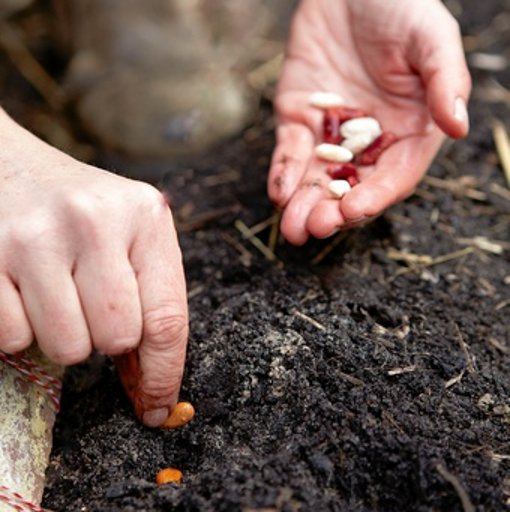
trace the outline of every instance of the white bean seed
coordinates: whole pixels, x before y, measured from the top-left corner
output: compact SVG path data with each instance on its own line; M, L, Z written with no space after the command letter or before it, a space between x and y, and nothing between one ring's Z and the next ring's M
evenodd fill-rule
M342 142L341 146L349 150L355 155L359 154L365 149L372 144L377 137L371 133L365 132L367 133L361 133L357 135L347 138Z
M329 183L328 188L331 193L337 198L341 198L351 190L351 185L345 180L334 180Z
M315 92L310 95L309 102L311 106L318 108L325 109L337 107L345 105L345 100L339 95L335 93L329 92Z
M352 152L345 148L334 144L323 143L317 146L315 151L317 157L325 160L337 162L344 163L350 162L353 158Z
M351 138L357 135L362 134L368 133L372 135L374 139L379 136L383 132L379 123L375 118L369 117L361 117L359 118L355 118L345 122L341 125L340 130L341 135L345 138Z

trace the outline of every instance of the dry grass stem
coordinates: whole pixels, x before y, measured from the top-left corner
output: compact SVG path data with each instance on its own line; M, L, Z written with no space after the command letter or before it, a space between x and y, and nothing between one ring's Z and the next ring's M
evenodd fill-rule
M474 373L475 371L473 361L473 357L469 351L468 346L464 340L463 336L458 325L454 324L457 335L457 339L464 356L466 363L466 368L469 373Z
M326 327L314 319L307 315L297 310L292 310L292 314L310 324L322 331L326 330Z
M208 224L226 215L237 213L240 209L239 205L236 205L227 207L214 209L197 215L184 222L176 222L176 227L179 232L190 232L204 227Z
M278 243L280 231L280 226L281 214L279 210L275 215L276 217L273 222L271 226L268 243L270 250L274 252Z
M388 370L387 374L390 376L394 376L403 374L407 373L411 373L415 371L417 369L417 365L410 365L410 366L391 369L392 370Z
M9 57L13 64L23 76L41 95L52 109L59 112L64 106L66 102L66 96L63 90L60 86L46 71L34 57L27 47L22 34L18 29L7 22L0 22L0 46Z
M478 249L494 254L500 255L506 250L510 250L510 243L501 241L494 241L482 236L478 236L471 238L457 238L456 242L460 244L478 248Z
M227 233L223 233L222 237L223 237L225 241L237 250L240 254L240 259L242 264L246 267L250 267L251 263L252 255L244 246Z
M341 232L335 236L330 244L329 244L314 257L311 261L312 265L318 265L344 240L347 235L347 232Z
M505 127L501 121L496 120L493 125L493 136L495 145L503 171L507 182L507 185L510 189L510 143L507 131Z
M424 183L432 187L444 190L447 190L456 195L462 197L467 197L474 200L481 201L487 201L487 194L475 188L476 180L473 176L463 176L459 178L446 180L430 176L425 176L423 180Z
M258 235L258 234L266 229L271 226L272 227L277 221L278 223L279 216L279 212L277 212L266 219L253 226L250 227L250 230L253 235Z
M464 512L476 512L475 508L472 503L467 493L458 478L447 470L445 467L440 464L436 465L436 469L441 476L449 483L453 486L461 502Z
M254 235L250 229L242 220L238 219L234 224L236 228L257 250L263 254L266 259L273 262L277 262L281 263L276 256L273 251L258 238Z
M188 300L190 300L195 297L201 294L205 290L205 286L201 285L199 285L189 291L187 295Z
M488 343L498 350L504 354L510 354L510 348L508 347L498 340L495 338L492 337L488 338Z
M448 389L459 382L460 382L464 375L465 371L463 369L458 375L448 380L445 384L445 389Z

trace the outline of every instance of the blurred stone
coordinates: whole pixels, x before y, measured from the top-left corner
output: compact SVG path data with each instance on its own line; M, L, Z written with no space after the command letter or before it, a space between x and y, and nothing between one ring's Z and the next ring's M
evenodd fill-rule
M231 0L153 0L147 3L136 0L76 0L62 7L68 10L72 28L70 32L74 56L69 64L68 87L76 99L78 114L87 131L99 140L102 145L121 153L138 156L188 155L203 151L240 131L250 120L257 97L256 91L249 89L243 80L242 63L252 58L255 47L279 19L264 1L256 0L235 1ZM278 0L277 4L288 6L296 0Z
M0 19L3 19L13 14L26 8L31 4L33 0L1 0L0 5Z

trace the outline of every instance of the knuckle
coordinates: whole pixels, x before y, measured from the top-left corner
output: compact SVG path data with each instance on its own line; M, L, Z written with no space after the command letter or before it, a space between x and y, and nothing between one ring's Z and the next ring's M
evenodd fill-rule
M179 307L171 306L167 306L146 312L144 316L144 339L152 345L162 349L177 346L185 343L188 335L188 322L187 313Z
M21 254L28 248L38 247L47 244L49 239L54 235L56 227L54 223L49 219L43 216L31 216L28 218L22 219L15 225L11 226L9 237L12 243L15 253Z
M140 203L143 207L151 210L155 208L160 208L167 207L167 203L164 196L158 189L151 185L146 183L137 183L137 196Z

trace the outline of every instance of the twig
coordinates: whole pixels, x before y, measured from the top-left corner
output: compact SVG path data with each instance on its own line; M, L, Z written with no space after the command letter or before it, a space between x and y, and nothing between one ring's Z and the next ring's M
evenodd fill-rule
M457 238L456 242L463 245L468 245L482 250L488 252L499 255L503 253L505 249L510 249L510 243L490 240L483 236L476 236L472 238Z
M202 285L199 285L189 291L187 295L187 299L190 300L195 297L201 294L205 289L206 288Z
M326 327L314 319L307 315L297 310L293 310L292 313L296 316L305 321L309 323L318 329L322 331L326 330Z
M458 478L447 470L447 469L440 464L436 464L436 469L441 476L449 483L453 486L461 502L464 512L475 512L475 508L472 503L467 493Z
M417 367L416 365L410 365L410 366L398 368L393 368L395 369L388 370L387 374L390 376L393 376L402 374L407 373L411 373L415 371Z
M247 240L264 255L267 260L275 262L275 261L279 261L274 252L269 249L263 242L252 233L250 229L241 219L236 220L234 225Z
M236 213L240 210L239 205L236 205L227 207L215 209L199 214L185 222L177 222L177 230L180 232L189 232L194 231L201 228L214 221L228 214L232 213Z
M423 178L423 182L432 187L450 191L454 194L464 196L479 201L487 201L487 195L481 191L469 186L466 182L469 177L462 177L455 180L445 180L428 175Z
M445 389L447 389L461 381L464 375L465 371L463 369L459 374L452 378L447 381L444 386L445 386Z
M347 236L347 232L341 232L332 240L333 241L329 244L311 260L312 265L317 265L321 263L341 242Z
M496 148L505 177L507 182L507 185L510 189L510 143L507 132L504 126L500 120L496 120L493 125L493 135L494 141Z
M54 111L59 111L64 107L66 100L66 96L63 90L57 82L55 82L41 65L34 57L24 43L22 34L8 22L0 22L0 46L4 50L18 70L31 85L37 90Z
M271 226L271 230L269 236L268 245L271 251L275 252L278 241L280 229L281 212L277 212L275 215L276 217L273 222Z
M361 387L365 386L365 382L349 374L347 374L339 370L336 370L335 373L336 376L356 386L360 386Z
M242 263L245 267L249 267L251 263L252 255L247 249L230 235L227 233L223 233L222 237L223 237L225 241L234 247L240 254L240 258Z
M469 373L474 373L475 369L473 363L471 354L469 352L467 344L465 342L459 327L456 323L454 325L457 332L457 338L465 359L466 361L466 368Z
M279 214L278 212L272 215L268 218L260 222L255 225L250 227L250 230L253 235L256 235L264 230L270 226L273 226L276 221L277 221Z

